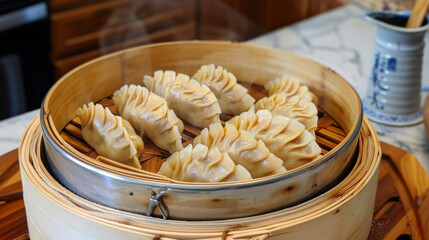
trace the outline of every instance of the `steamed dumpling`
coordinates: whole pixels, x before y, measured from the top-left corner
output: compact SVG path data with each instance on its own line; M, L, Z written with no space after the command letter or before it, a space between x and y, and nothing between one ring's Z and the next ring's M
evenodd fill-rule
M144 76L143 83L149 90L165 98L169 107L174 110L180 119L184 120L194 126L203 128L208 126L212 123L219 122L219 118L221 111L218 101L215 95L207 86L203 85L183 74L177 74L173 71L156 71L153 78L149 76Z
M204 65L194 74L192 78L201 83L209 87L214 93L218 99L221 108L223 113L236 115L248 110L254 103L255 99L247 93L249 91L244 87L237 83L236 77L225 69L219 65L216 69L214 63L209 65Z
M274 80L267 82L264 86L267 91L269 96L279 93L285 93L287 97L297 96L301 99L306 99L313 102L315 104L317 104L317 97L311 92L309 90L307 86L301 84L301 82L298 78L291 76L287 75L283 75L283 76Z
M271 152L283 160L283 165L286 169L290 170L310 162L319 157L321 153L321 149L318 145L314 136L300 123L280 115L272 115L268 110L260 110L257 112L251 111L245 112L233 118L227 122L234 125L238 129L248 130L257 140L262 140Z
M226 153L221 153L218 148L214 148L210 149L206 146L198 144L194 147L189 145L179 152L175 153L166 160L162 165L158 173L175 180L191 182L223 182L245 180L250 180L251 176L249 172L240 165L236 165Z
M94 105L91 101L88 105L85 105L77 110L76 113L81 119L82 135L85 141L100 155L124 164L138 168L142 168L139 159L144 147L142 139L136 134L129 122L118 116L113 115L108 108L104 108L99 104Z
M183 131L183 124L181 120L177 118L174 112L168 108L167 104L165 99L151 92L147 89L145 87L133 85L124 85L121 89L116 91L113 95L113 100L121 116L130 122L132 126L142 134L147 137L158 147L172 153L183 149L181 132Z
M253 178L262 177L278 173L285 172L286 170L283 166L283 161L270 152L269 150L262 141L258 141L247 131L241 129L237 130L235 126L231 124L226 124L224 128L220 123L215 123L201 131L201 135L197 136L193 141L193 145L202 144L207 146L210 148L218 148L222 152L226 152L236 164L239 164L248 170Z
M281 115L289 118L295 120L304 125L307 130L314 135L317 127L317 122L318 118L317 113L317 108L314 103L305 98L300 98L299 95L289 96L284 93L278 93L269 97L265 97L256 102L255 107L255 111L265 109L269 111L275 115Z

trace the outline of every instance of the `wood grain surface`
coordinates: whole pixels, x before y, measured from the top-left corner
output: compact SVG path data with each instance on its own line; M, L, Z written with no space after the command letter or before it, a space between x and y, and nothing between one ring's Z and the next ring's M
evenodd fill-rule
M429 239L429 177L413 155L403 150L382 142L383 155L380 168L379 179L375 206L373 223L369 238L370 240L385 239L398 239L402 240L407 239ZM0 157L0 239L29 239L24 205L22 197L22 188L20 183L20 179L18 159L18 151L14 150Z

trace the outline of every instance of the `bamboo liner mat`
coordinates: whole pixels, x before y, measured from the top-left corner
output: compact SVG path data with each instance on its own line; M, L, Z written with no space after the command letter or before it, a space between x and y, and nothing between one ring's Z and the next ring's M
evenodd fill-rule
M337 122L326 112L319 108L318 111L318 126L316 130L316 141L322 150L322 155L324 155L338 145L345 138L346 134ZM87 144L83 139L81 129L81 122L79 117L75 116L64 128L60 133L60 136L72 147L81 153L93 159L113 165L120 168L125 168L132 171L136 170L133 168L129 168L115 162L103 158L99 158L99 156L92 147ZM162 164L170 155L167 151L162 150L156 147L150 140L143 138L144 142L144 149L140 161L142 165L142 169L150 172L155 173L159 170ZM194 127L186 123L182 135L182 142L184 147L192 143L193 139L200 134L201 128ZM249 89L249 93L257 100L267 96L267 92L263 86L255 84L251 85L241 83ZM119 115L118 111L112 100L111 96L110 96L99 101L98 103L109 109L114 115ZM221 122L224 123L233 117L232 115L221 114Z
M66 189L53 178L43 165L43 148L41 144L42 133L40 128L39 118L36 118L29 127L22 140L19 153L21 172L28 223L32 239L56 238L67 239L86 239L90 238L103 239L264 239L268 237L275 239L315 239L365 239L370 230L376 189L378 168L381 155L380 146L375 131L370 125L368 120L364 118L359 137L359 152L355 166L348 176L339 184L323 194L305 203L278 211L252 217L218 221L186 221L164 220L121 211L98 205L79 197Z

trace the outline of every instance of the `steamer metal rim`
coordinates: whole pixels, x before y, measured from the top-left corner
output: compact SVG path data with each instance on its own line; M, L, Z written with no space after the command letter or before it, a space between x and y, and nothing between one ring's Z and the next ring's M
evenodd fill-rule
M351 144L347 142L345 137L346 144L340 145L325 155L321 159L293 170L277 175L273 175L250 180L251 181L231 182L207 183L196 183L192 182L180 184L181 183L158 183L141 180L120 175L93 166L81 161L68 152L57 144L46 130L46 125L43 119L44 111L42 107L40 116L41 120L41 126L43 133L43 138L47 140L49 144L53 146L57 151L62 153L68 160L80 166L96 173L113 179L119 181L135 184L141 184L156 185L156 188L162 189L172 187L177 191L184 190L182 191L193 190L203 192L207 190L214 191L248 188L272 183L301 175L303 172L313 170L319 167L332 158L333 152L337 151L341 152ZM356 131L350 135L350 138L355 138L360 131ZM361 124L362 115L361 113L359 121Z
M279 184L283 187L291 183L298 182L304 178L307 182L315 178L321 171L341 160L342 153L349 152L353 148L351 156L345 156L350 158L354 154L357 141L353 141L359 133L363 118L362 105L359 98L354 101L358 111L357 117L353 122L350 132L345 136L344 140L320 159L285 173L244 182L203 184L199 183L165 183L133 178L98 168L97 163L93 165L83 162L80 157L59 145L49 131L48 115L45 115L45 107L49 93L42 104L40 118L47 159L54 174L62 184L77 194L94 202L107 206L127 211L152 215L153 206L164 206L158 214L166 218L169 213L169 206L165 206L165 201L162 201L162 195L171 197L188 195L193 196L204 195L205 197L218 198L222 196L230 196L232 191L239 195L240 193L258 192L258 190L270 188L276 189ZM330 184L323 186L307 184L309 191L296 199L274 209L264 210L241 216L231 216L236 217L250 216L275 210L301 202L321 193L331 187L344 177L346 172L331 179ZM210 45L225 44L225 42L197 41L190 42L164 43L138 47L107 55L84 64L86 66L104 59L112 58L116 55L136 49L160 47L169 47L182 44L206 44ZM273 50L251 44L238 43L226 43L232 45L249 46L258 50ZM69 72L51 88L50 92L65 82L73 72ZM356 91L344 79L342 83L349 91L357 96ZM354 160L347 162L347 168L354 164ZM85 179L90 179L92 187L85 183ZM79 71L82 66L73 71ZM249 199L247 204L253 204ZM126 205L132 201L132 205Z

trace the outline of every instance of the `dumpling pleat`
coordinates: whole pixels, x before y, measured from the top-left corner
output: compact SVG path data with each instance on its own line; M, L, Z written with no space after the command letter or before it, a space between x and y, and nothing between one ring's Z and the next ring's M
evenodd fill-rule
M213 91L216 96L218 100L223 113L230 114L239 114L242 112L246 111L254 104L255 100L252 96L248 94L248 90L237 82L236 77L225 69L223 67L219 66L216 68L214 64L204 65L194 74L192 78L201 83L209 87Z
M298 78L291 76L287 75L283 75L283 76L274 80L267 82L264 86L265 88L268 92L268 96L270 96L279 93L285 93L287 97L300 95L300 98L304 98L311 101L316 104L317 104L317 97L311 92L309 90L307 86L301 84L301 82Z
M219 117L221 113L221 110L217 99L215 95L207 86L203 85L183 74L177 74L173 71L155 71L154 77L144 76L143 83L149 90L165 98L169 107L174 110L177 115L182 119L194 126L203 128L213 123L220 121Z
M238 129L242 129L248 131L257 139L265 143L265 144L272 153L283 160L283 166L289 170L300 166L312 161L320 156L321 152L321 149L316 142L315 138L303 125L296 121L286 117L272 114L267 110L260 110L256 112L252 111L245 112L233 118L226 123L228 124L232 124Z
M212 148L216 147L221 151L227 153L235 163L240 165L247 169L254 178L267 176L276 171L283 172L287 170L283 166L283 161L271 153L262 141L258 141L247 131L240 129L239 131L233 124L226 124L224 128L220 123L215 123L201 131L201 135L197 136L193 141L193 145L202 144Z
M224 182L229 181L250 180L251 176L249 172L241 167L236 165L226 153L221 153L218 148L214 148L210 149L206 146L198 144L194 147L189 145L179 152L175 153L166 160L162 165L158 173L165 176L179 181L196 182Z
M307 100L302 98L300 99L293 96L289 97L284 93L278 93L269 97L265 97L256 102L255 106L255 110L260 110L264 109L269 110L272 114L277 115L281 115L290 118L299 122L304 125L306 129L315 135L315 131L317 127L317 122L318 118L317 113L317 108L313 102Z
M147 89L141 86L131 85L125 85L113 94L113 100L118 109L121 116L129 121L133 127L139 131L143 135L147 137L158 147L172 153L183 149L181 131L183 131L183 124L180 119L178 119L174 112L170 109L168 107L165 99L151 92Z
M88 105L85 105L77 110L76 113L81 119L82 135L85 141L100 155L111 159L134 167L141 168L141 165L139 159L144 147L142 140L134 131L129 122L122 118L111 113L108 108L104 108L99 104L94 105L91 101Z

